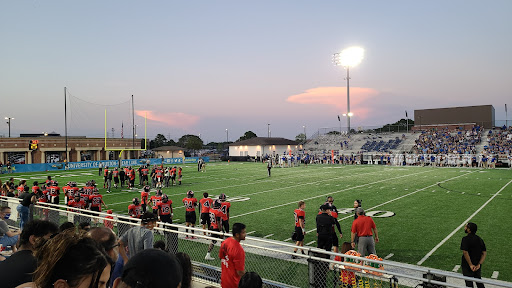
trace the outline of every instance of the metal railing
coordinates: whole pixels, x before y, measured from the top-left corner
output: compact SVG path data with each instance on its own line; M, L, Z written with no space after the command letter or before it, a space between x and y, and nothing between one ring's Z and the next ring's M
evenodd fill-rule
M465 288L464 280L474 281L478 279L465 277L457 273L385 260L375 260L349 255L330 252L312 247L302 247L305 254L293 253L293 249L298 247L290 243L248 236L245 241L241 242L246 254L246 271L256 271L264 280L265 287L332 287L355 288L390 288L422 286L426 288L441 287ZM203 230L199 228L188 228L188 233L185 226L159 222L153 231L155 241L163 240L169 253L184 252L190 256L193 264L193 274L195 278L212 285L220 284L221 261L217 258L221 239L231 236L230 234ZM88 222L91 226L110 227L119 237L133 226L140 225L140 220L118 215L71 208L62 205L44 204L35 204L32 208L30 217L34 219L44 219L59 225L67 221L75 223ZM19 224L16 208L19 204L19 199L0 196L0 206L11 206L13 220L10 224L14 226ZM489 287L501 287L512 288L512 283L489 279L477 280ZM215 260L204 260L211 240L216 242L211 254ZM333 260L336 256L345 257L343 262Z

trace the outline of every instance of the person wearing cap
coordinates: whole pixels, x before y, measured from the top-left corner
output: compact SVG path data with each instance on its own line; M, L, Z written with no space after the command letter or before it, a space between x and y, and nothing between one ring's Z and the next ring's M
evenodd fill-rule
M238 287L239 282L245 271L245 252L240 243L241 240L245 240L246 236L246 226L241 223L234 223L232 229L233 236L223 241L219 250L219 259L221 259L221 288L234 288Z
M123 258L126 262L130 257L143 250L153 248L154 236L152 231L156 224L157 220L157 216L150 212L147 212L142 215L141 221L141 225L133 227L121 236L120 241L120 253ZM126 245L128 248L128 256L124 253Z
M336 221L330 214L331 207L327 203L320 206L321 213L316 216L317 238L318 236L317 243L317 248L323 249L327 251L331 251L333 242L332 239L332 233Z
M358 243L358 253L360 253L362 257L366 256L369 254L376 254L375 243L379 243L378 232L376 226L372 218L368 216L365 216L363 209L359 207L355 210L359 217L355 220L354 219L351 230L351 244L352 248L355 248L355 235L357 234L359 238Z
M129 259L125 266L121 277L114 280L113 284L113 288L173 288L180 287L182 279L182 273L181 266L175 255L163 251L158 249L149 249L138 252Z

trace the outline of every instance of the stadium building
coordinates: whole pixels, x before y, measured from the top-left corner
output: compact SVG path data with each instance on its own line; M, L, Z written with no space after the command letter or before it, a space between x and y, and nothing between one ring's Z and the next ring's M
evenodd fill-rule
M95 161L102 160L133 159L139 158L140 151L123 151L120 155L120 151L105 151L105 138L68 137L67 141L68 147L67 156L65 147L66 139L58 134L50 134L47 136L40 134L22 134L21 137L5 138L0 138L0 161L5 164L9 161L13 164L28 164L47 163L62 162L68 159L68 162L75 162L91 160ZM133 139L125 138L113 138L108 140L107 148L119 150L133 148ZM140 147L140 139L136 139L135 145Z
M295 153L302 149L302 145L300 145L295 141L283 138L273 137L255 137L253 138L233 143L229 145L229 156L243 156L256 157L256 158L267 155L274 155L278 154L280 155L284 154Z

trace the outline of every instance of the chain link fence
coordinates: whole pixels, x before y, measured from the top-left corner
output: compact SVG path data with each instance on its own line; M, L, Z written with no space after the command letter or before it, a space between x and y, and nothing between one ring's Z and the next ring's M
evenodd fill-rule
M290 243L253 237L248 237L241 243L246 253L246 271L255 271L264 279L264 287L302 287L375 288L393 288L406 287L443 288L449 287L460 288L466 287L464 280L476 280L456 273L384 260L377 257L367 258L358 257L356 253L337 254L312 247L303 247L304 254L292 252L297 247ZM153 231L155 241L163 241L168 251L172 253L185 252L190 256L193 264L193 277L214 286L220 286L221 262L218 256L221 241L231 235L220 232L206 231L199 228L188 228L184 226L159 222ZM140 220L119 215L76 209L60 205L44 204L46 205L35 204L31 209L30 219L45 219L60 226L63 222L88 223L93 227L109 227L119 236L134 226L140 225ZM19 204L19 199L0 197L0 206L11 206L12 214L8 224L18 228L19 222L16 208ZM487 279L478 280L489 287L503 287L512 288L512 283ZM211 258L205 259L209 249Z

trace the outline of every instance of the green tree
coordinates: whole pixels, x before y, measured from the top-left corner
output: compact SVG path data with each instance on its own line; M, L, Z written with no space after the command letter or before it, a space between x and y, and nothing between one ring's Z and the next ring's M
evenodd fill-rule
M188 134L183 136L177 141L178 146L188 149L193 150L198 150L203 148L203 141L197 136Z
M387 124L380 128L374 130L377 132L403 132L407 131L407 124L409 127L409 131L414 125L414 120L410 119L409 120L405 119L400 119L400 120L396 122L391 124Z
M242 136L237 140L238 141L236 142L241 141L257 137L257 136L254 132L250 131L246 131L248 132L245 132L243 136Z
M306 135L303 133L298 134L295 138L295 142L296 141L301 143L306 141Z
M154 140L151 140L149 144L150 148L150 149L157 148L163 146L164 146L167 144L167 140L165 136L162 134L157 134Z

